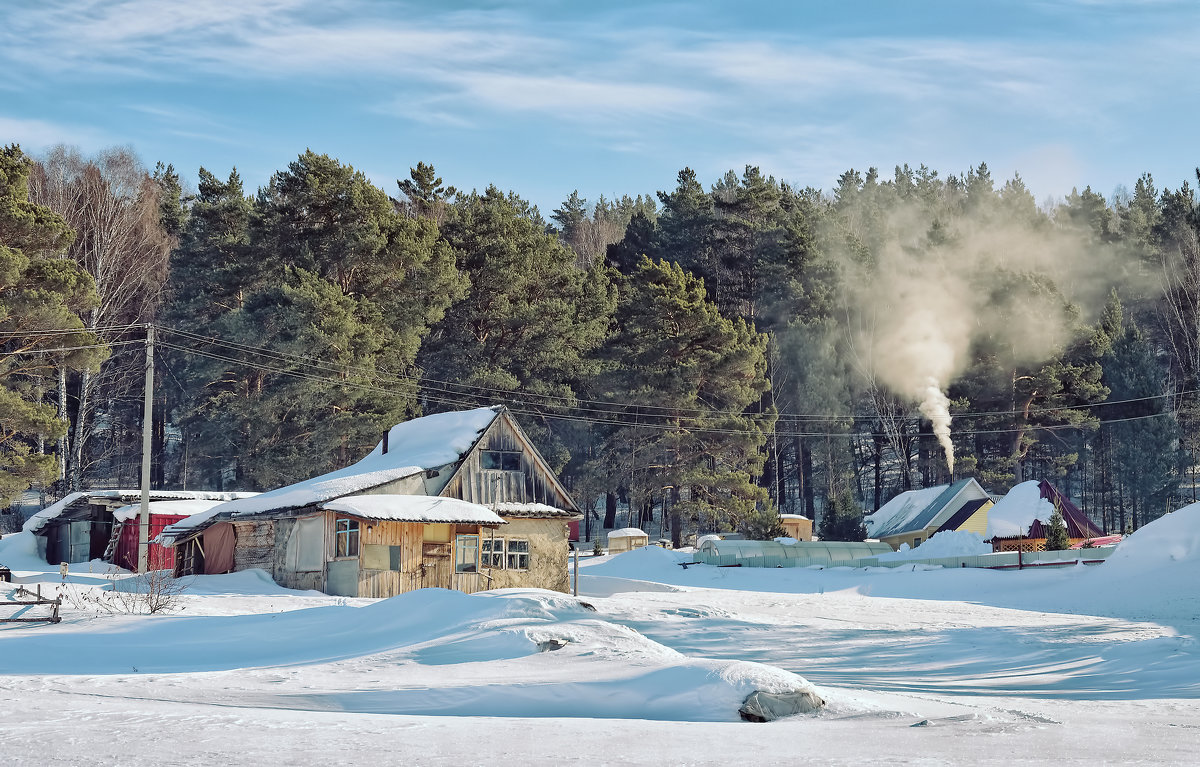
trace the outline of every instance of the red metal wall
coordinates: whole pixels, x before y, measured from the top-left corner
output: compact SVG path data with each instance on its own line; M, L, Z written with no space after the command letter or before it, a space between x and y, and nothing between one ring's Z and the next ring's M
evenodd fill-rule
M138 563L139 533L139 520L135 518L124 522L122 528L114 563L121 567L136 572ZM149 547L150 569L154 570L163 569L173 570L175 562L174 548L151 543ZM151 541L167 526L183 519L189 515L151 514L149 537Z

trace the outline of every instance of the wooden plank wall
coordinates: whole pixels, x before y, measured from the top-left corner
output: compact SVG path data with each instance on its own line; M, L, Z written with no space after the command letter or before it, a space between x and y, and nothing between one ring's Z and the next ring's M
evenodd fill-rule
M422 588L422 535L423 525L416 523L361 520L360 525L360 563L362 546L369 545L401 546L400 571L359 569L359 597L384 598Z
M506 419L500 418L494 422L475 449L468 453L457 473L440 494L488 506L499 502L542 503L559 508L568 508L569 504L555 488L540 465L532 457L529 447ZM519 451L521 455L521 471L505 472L481 469L481 453L486 450Z

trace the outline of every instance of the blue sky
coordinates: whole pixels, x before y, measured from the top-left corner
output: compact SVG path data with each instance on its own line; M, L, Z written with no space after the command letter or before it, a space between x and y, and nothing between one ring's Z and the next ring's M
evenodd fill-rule
M947 175L986 161L998 179L1019 172L1040 200L1088 185L1107 195L1149 170L1161 188L1194 179L1200 106L1200 4L1190 0L954 0L684 3L608 2L397 2L370 0L3 0L0 14L0 143L18 142L34 155L60 141L91 151L115 144L130 144L148 165L169 161L193 184L200 165L223 177L236 165L251 191L309 147L358 167L390 194L417 161L432 162L447 182L466 189L494 183L551 210L576 187L587 198L671 189L679 169L690 165L708 183L749 163L796 185L829 188L844 169L925 164Z

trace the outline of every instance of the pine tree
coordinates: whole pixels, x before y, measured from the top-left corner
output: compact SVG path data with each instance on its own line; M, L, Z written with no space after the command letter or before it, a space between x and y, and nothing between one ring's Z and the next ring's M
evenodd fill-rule
M1056 505L1047 526L1047 532L1045 542L1045 550L1051 551L1069 550L1070 544L1067 527L1061 509Z
M431 220L407 218L396 211L387 196L352 168L310 150L273 178L249 209L235 175L224 185L203 172L199 197L181 249L179 271L194 271L211 264L210 274L178 298L177 322L186 323L192 301L204 304L204 289L216 298L208 312L195 312L207 334L222 339L215 349L192 339L185 353L188 394L184 422L198 452L212 457L200 467L208 481L242 489L270 487L347 464L369 450L383 430L417 412L415 392L396 383L395 375L413 376L416 353L425 334L465 286L450 249ZM261 357L231 344L268 348L280 356Z
M1124 318L1114 291L1106 316L1112 341L1103 359L1103 380L1108 389L1111 406L1103 408L1104 428L1111 446L1116 477L1125 490L1132 516L1134 529L1158 517L1165 511L1166 501L1179 485L1178 473L1180 429L1175 415L1167 409L1165 374L1156 359L1153 349L1135 321Z
M741 320L728 320L707 297L703 282L674 264L643 258L633 275L621 282L617 330L605 345L604 354L611 366L602 378L602 389L612 400L636 406L624 418L633 424L609 430L600 460L624 482L636 506L652 501L655 494L666 492L673 542L681 544L684 519L708 529L737 527L771 505L766 493L750 480L762 471L762 447L775 416L745 416L745 409L766 391L766 339ZM652 418L649 429L638 426L642 405Z
M822 540L839 541L864 541L867 535L862 508L855 499L852 489L846 487L836 494L827 505L819 523L819 535Z
M433 328L420 354L429 379L454 384L453 407L471 403L494 404L509 391L528 408L553 412L573 404L580 385L595 372L591 354L607 335L616 296L602 267L581 271L575 267L575 255L532 216L524 203L491 187L482 194L474 193L459 199L442 229L442 235L458 256L458 267L471 283L467 294L449 308L444 319ZM530 420L522 422L550 462L560 469L569 457L561 439Z
M433 165L419 162L416 167L410 169L410 179L397 180L397 185L406 199L407 208L413 215L430 219L439 224L443 221L448 201L458 193L456 187L444 185L442 178L437 175Z
M92 278L72 261L61 257L75 235L62 216L29 202L28 178L33 164L16 145L0 147L0 505L7 505L32 485L52 482L56 474L56 458L41 451L39 446L66 433L67 424L44 398L60 370L95 369L105 356L95 335L85 330L80 314L96 306L97 296Z

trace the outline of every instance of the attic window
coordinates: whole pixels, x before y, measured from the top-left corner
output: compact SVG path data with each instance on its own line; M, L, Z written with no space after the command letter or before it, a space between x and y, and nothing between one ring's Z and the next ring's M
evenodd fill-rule
M515 451L483 450L481 454L481 466L482 470L521 471L521 452Z

